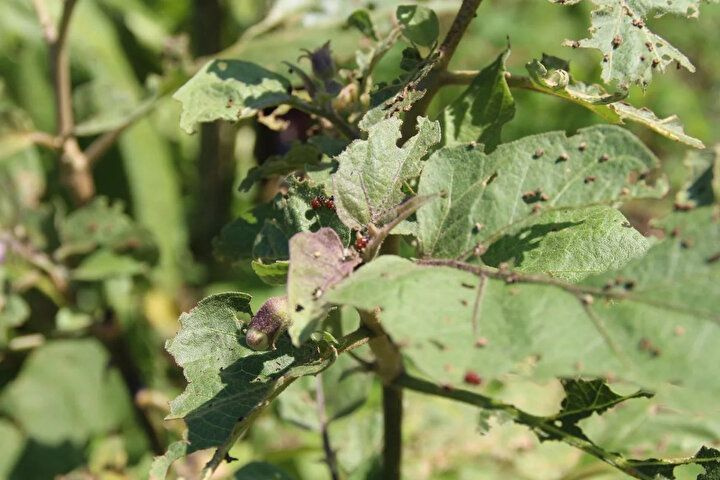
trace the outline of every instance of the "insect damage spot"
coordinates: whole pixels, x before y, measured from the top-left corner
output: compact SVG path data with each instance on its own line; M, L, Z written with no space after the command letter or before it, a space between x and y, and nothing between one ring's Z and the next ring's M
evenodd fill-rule
M648 353L652 358L657 357L661 354L661 350L656 346L647 338L642 338L638 343L638 350Z

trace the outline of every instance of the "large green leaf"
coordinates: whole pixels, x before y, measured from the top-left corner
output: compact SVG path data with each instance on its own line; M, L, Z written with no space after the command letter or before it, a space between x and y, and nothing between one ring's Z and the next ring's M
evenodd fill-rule
M419 237L422 253L429 256L454 258L470 254L475 246L482 243L486 248L510 231L536 223L535 213L563 208L615 203L624 199L661 196L667 189L663 178L651 186L644 176L658 164L656 157L632 134L620 128L611 126L596 126L581 130L570 138L562 132L552 132L528 137L499 146L490 156L471 146L459 146L443 148L432 155L422 173L418 189L420 195L442 193L441 197L432 201L417 212Z
M484 377L495 378L511 371L533 377L586 375L609 376L652 388L671 383L705 399L704 405L690 404L679 395L667 397L678 407L703 411L718 410L719 383L713 372L701 365L720 363L720 353L711 346L720 341L720 319L716 300L720 295L720 248L720 225L712 218L712 208L700 208L689 213L676 214L665 223L669 238L652 246L645 256L614 272L588 278L578 286L539 276L525 282L521 274L481 281L474 274L450 268L421 266L393 256L382 257L362 268L328 292L327 300L371 311L379 307L382 325L399 345L404 356L414 366L439 381L451 384L462 382L466 371L474 370ZM612 301L602 301L603 295Z
M324 351L315 344L310 344L298 349L293 347L288 336L284 334L278 341L275 350L259 352L249 349L244 342L243 328L251 319L250 296L239 293L227 293L210 296L203 300L189 313L180 316L181 329L175 337L167 343L167 349L183 369L188 384L184 392L171 402L170 418L184 418L188 428L188 452L218 446L232 440L234 435L276 395L293 380L302 375L319 373L333 361L332 353Z
M258 65L240 60L212 60L174 94L174 98L182 103L183 109L180 122L181 128L190 133L194 132L197 124L221 119L233 121L253 116L261 109L283 103L289 98L290 84L287 79Z
M396 117L391 117L374 124L368 128L368 139L354 141L337 158L340 164L338 170L332 175L333 189L339 218L350 228L361 230L371 223L381 225L389 221L391 212L405 198L401 188L405 182L419 175L422 168L422 159L440 139L440 131L439 124L421 116L418 120L418 133L407 141L401 148L396 145L401 136L400 128L403 121Z
M654 69L661 72L674 63L694 73L695 69L687 57L661 37L650 30L644 22L648 19L668 14L673 14L688 17L697 17L699 13L700 0L592 0L597 7L592 13L591 37L577 42L568 42L570 45L597 49L603 52L602 77L606 82L617 81L622 88L627 88L632 84L639 84L645 86L650 82ZM569 5L577 3L581 0L550 0L550 2Z
M444 109L441 115L443 141L444 145L453 145L459 143L479 142L485 145L486 150L491 151L500 143L502 126L513 118L515 111L515 106L513 98L507 85L505 63L510 51L506 50L490 65L485 68L476 76L468 87L460 96Z
M97 341L89 339L79 340L59 340L48 343L33 352L25 363L19 375L6 387L0 400L0 406L5 414L11 416L29 438L44 445L58 446L66 442L80 447L96 434L101 434L118 427L123 418L128 412L129 403L126 391L116 371L107 369L108 354Z

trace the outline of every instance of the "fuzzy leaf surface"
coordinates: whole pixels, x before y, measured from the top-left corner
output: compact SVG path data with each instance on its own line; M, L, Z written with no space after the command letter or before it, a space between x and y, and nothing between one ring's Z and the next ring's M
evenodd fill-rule
M657 158L631 133L614 126L596 126L580 130L575 136L568 137L562 132L553 132L526 137L500 146L490 155L469 146L446 147L433 154L422 172L418 189L420 195L445 193L444 198L435 199L417 212L419 238L423 254L432 257L456 258L469 254L476 245L481 243L488 247L512 229L536 222L533 212L606 204L611 204L625 199L659 197L666 191L666 184L662 178L652 185L640 177L658 165Z
M350 144L346 150L337 157L339 168L332 176L333 190L339 218L350 228L361 230L370 222L381 225L390 220L389 212L405 198L401 188L405 182L419 175L422 168L422 160L440 140L440 128L438 122L432 122L422 116L418 120L418 133L407 141L401 148L396 145L401 135L401 120L395 116L374 124L367 129L368 136L367 140L357 140Z
M479 278L471 273L447 267L421 266L394 256L384 256L363 267L328 292L328 301L370 311L380 307L380 321L401 350L407 362L435 380L452 385L462 384L465 372L472 370L488 380L511 372L536 378L577 376L610 376L650 389L671 383L678 389L705 401L697 405L681 395L670 396L676 408L699 411L718 410L719 383L714 372L701 365L720 363L720 353L710 346L720 342L720 314L716 300L720 296L719 225L713 218L711 208L700 208L688 213L674 214L666 222L667 238L653 245L646 254L616 271L590 277L569 288L588 288L614 296L614 300L605 302L598 293L593 304L584 306L575 291L542 281L523 282L522 276L510 283L488 277L479 295ZM671 233L676 227L682 232L674 238Z
M330 306L323 298L324 292L350 274L362 259L357 255L347 255L343 244L335 231L329 228L323 228L314 233L302 232L292 237L290 241L290 264L288 274L288 301L290 305L290 316L293 321L288 331L295 345L299 345L306 341L318 327L320 322L329 311Z
M255 352L245 345L242 329L251 319L250 296L239 293L227 293L210 296L203 300L191 311L180 316L181 330L167 344L167 349L182 368L188 384L184 392L172 401L169 418L183 418L188 426L188 452L219 446L229 438L235 428L260 409L288 383L298 376L317 373L332 362L330 354L324 356L314 344L296 350L286 334L278 340L275 351Z

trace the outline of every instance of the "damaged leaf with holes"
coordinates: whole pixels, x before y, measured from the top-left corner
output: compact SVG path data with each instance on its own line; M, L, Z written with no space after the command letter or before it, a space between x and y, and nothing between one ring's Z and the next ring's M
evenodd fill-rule
M166 346L182 369L188 384L184 392L171 402L169 418L182 418L188 426L186 453L222 445L231 440L278 394L297 377L317 373L332 363L332 354L309 344L295 349L286 333L278 339L275 349L260 352L249 349L244 340L244 330L251 320L250 296L242 293L226 293L210 296L203 300L190 312L181 316L179 332Z
M598 49L603 55L602 66L602 77L605 82L615 82L620 88L627 89L634 84L648 87L654 72L663 72L669 67L675 65L694 72L695 68L688 58L680 51L646 25L647 20L668 14L691 18L699 16L701 0L680 0L676 1L656 0L636 1L614 0L591 0L595 7L591 14L590 37L579 41L565 41L566 46ZM569 5L577 3L581 0L549 0L554 3Z
M445 258L467 258L481 254L508 235L523 228L532 229L538 222L538 215L570 208L579 208L602 204L610 205L635 198L656 198L666 193L667 185L662 177L651 183L648 173L658 165L658 159L631 132L612 126L593 126L580 131L570 138L562 132L553 132L526 137L500 146L489 156L470 144L443 148L432 155L422 173L418 188L419 195L445 193L417 211L418 236L422 255ZM618 225L626 222L617 213ZM586 237L588 242L594 241L594 237Z

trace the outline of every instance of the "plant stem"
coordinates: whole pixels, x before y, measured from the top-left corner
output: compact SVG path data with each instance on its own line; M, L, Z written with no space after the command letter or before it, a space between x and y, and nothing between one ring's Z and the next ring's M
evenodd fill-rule
M419 85L419 90L425 90L425 94L415 103L407 114L403 123L402 136L405 141L412 136L414 132L417 118L425 113L435 95L442 85L440 79L447 68L461 40L474 17L476 11L483 0L463 0L450 28L438 50L438 56L432 71Z
M315 377L316 381L316 403L319 423L321 430L321 434L326 463L330 472L332 480L340 480L336 454L331 444L328 428L328 424L326 412L324 388L322 380L322 374L319 374Z
M383 410L384 438L383 461L383 478L387 480L399 480L401 476L402 452L402 430L403 408L403 390L393 385L384 385L382 390Z
M57 138L60 139L62 175L63 181L68 188L75 203L82 204L86 203L95 195L95 184L91 173L89 160L82 151L73 132L75 124L72 103L72 88L70 70L70 63L67 45L68 30L77 0L65 0L58 27L54 26L43 0L33 0L33 4L40 23L43 29L43 36L48 46L56 108L57 124Z
M542 438L551 438L560 440L599 459L635 478L643 480L652 480L647 475L637 472L636 468L639 464L628 460L615 453L607 452L589 440L569 434L554 424L552 417L546 418L529 414L511 405L503 403L477 393L465 390L441 386L426 380L405 374L395 379L395 385L423 393L446 398L489 410L501 411L508 415L514 422L528 426Z

